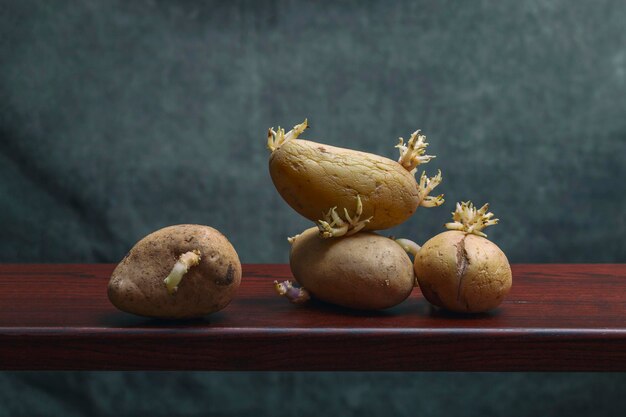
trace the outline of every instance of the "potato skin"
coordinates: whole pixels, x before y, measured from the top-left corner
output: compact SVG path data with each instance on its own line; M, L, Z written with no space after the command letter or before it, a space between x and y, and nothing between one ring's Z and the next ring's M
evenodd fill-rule
M414 286L414 274L411 260L401 247L391 239L369 232L363 232L347 237L336 239L324 239L319 237L317 228L311 228L298 235L293 243L290 256L290 266L295 279L314 296L324 301L349 308L368 310L385 309L399 304L409 296Z
M512 283L512 272L506 255L492 242L483 237L458 231L446 231L428 240L418 252L414 262L415 273L421 290L426 299L434 305L456 312L485 312L498 306L510 290Z
M271 154L269 162L270 175L278 192L289 205L300 214L312 221L317 221L331 208L337 206L338 212L343 216L344 208L352 215L355 211L357 195L361 198L363 206L362 220L374 216L363 230L377 230L386 229L402 223L414 213L419 203L418 187L414 176L396 161L373 154L321 144L306 140L298 139L286 142Z
M114 270L108 286L108 298L120 310L143 316L162 318L187 318L200 317L221 310L229 304L241 283L241 266L237 253L225 236L215 229L208 226L187 224L167 227L152 233L140 240L129 252ZM163 281L168 275L180 255L196 248L201 254L201 259L199 264L189 269L178 286L178 291L170 296Z

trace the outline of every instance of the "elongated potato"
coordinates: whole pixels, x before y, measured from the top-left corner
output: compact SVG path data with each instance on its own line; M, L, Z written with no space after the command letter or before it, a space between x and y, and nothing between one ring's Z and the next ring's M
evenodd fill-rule
M424 173L418 183L414 176L415 167L420 163L427 162L433 157L424 154L426 145L425 137L415 132L406 146L400 138L401 157L399 162L374 154L331 146L296 138L306 127L306 121L285 135L281 128L276 132L270 129L268 146L272 151L269 161L269 169L272 180L279 193L289 205L301 215L313 221L322 220L320 230L327 233L328 237L355 233L359 230L378 230L393 227L406 221L420 205L428 207L437 206L443 202L442 196L433 197L427 196L441 181L441 174L429 179Z
M294 140L285 144L271 154L270 161L270 171L271 177L278 191L288 204L301 215L313 221L319 220L331 208L336 206L340 214L346 210L351 214L355 209L357 196L360 196L363 206L362 218L373 217L364 230L376 230L389 228L403 222L414 213L419 203L419 193L414 176L395 161L377 155L320 144L305 140Z
M369 232L363 232L339 239L325 239L320 237L316 228L310 228L291 240L290 266L295 280L314 296L324 301L349 308L369 310L385 309L399 304L409 296L414 286L414 275L412 261L400 246L391 239Z
M144 316L163 318L190 318L203 316L220 310L227 306L234 296L240 284L242 272L240 263L237 253L225 236L215 229L208 226L187 224L167 227L152 233L140 240L129 252L113 271L108 287L108 295L111 302L118 308L126 312Z

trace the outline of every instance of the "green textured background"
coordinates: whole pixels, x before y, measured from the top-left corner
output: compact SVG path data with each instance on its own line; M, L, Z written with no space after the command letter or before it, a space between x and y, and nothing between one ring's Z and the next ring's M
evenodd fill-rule
M312 126L306 138L394 157L396 140L421 127L438 157L425 167L430 174L442 169L447 202L443 208L418 211L407 223L390 232L423 241L440 230L457 200L489 201L501 224L488 233L513 262L626 262L625 224L626 132L626 2L619 0L324 2L282 1L1 1L0 6L0 247L0 262L117 262L134 242L153 230L175 223L206 223L226 233L245 263L286 262L288 237L309 226L278 197L267 172L266 128L277 125L291 126L307 116ZM322 409L336 415L525 415L563 415L595 408L608 415L624 409L625 374L507 374L105 373L18 373L0 372L0 415L131 415L135 413L197 415L210 411L218 415L313 415Z

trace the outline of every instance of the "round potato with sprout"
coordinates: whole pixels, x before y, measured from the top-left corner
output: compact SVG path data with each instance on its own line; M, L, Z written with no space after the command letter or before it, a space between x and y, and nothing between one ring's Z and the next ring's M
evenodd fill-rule
M116 267L111 277L108 287L108 296L113 305L123 311L143 316L162 318L189 318L200 317L220 310L227 306L234 296L240 284L242 272L240 261L235 250L225 236L215 229L208 226L186 224L167 227L152 233L139 241Z
M290 282L275 282L277 291L297 303L308 300L308 293L321 300L344 307L366 310L385 309L399 304L409 296L414 286L414 274L411 260L401 247L391 239L369 232L363 232L339 239L325 239L319 236L317 228L311 228L289 240L292 245L290 255L290 265L292 273L300 287Z
M429 239L416 253L414 264L415 273L421 290L426 299L433 305L457 312L485 312L498 306L510 290L512 283L512 273L507 257L498 246L486 239L486 235L482 232L483 228L497 223L498 219L492 219L493 214L487 212L488 208L487 204L477 210L470 202L458 204L451 223L445 224L449 230Z
M272 180L279 193L289 205L301 215L317 223L322 237L334 237L354 234L361 230L382 230L401 224L409 218L419 206L432 207L443 204L442 195L434 197L428 195L441 182L441 172L429 179L424 172L417 182L414 175L419 164L429 162L435 156L425 155L426 139L419 131L414 132L406 145L401 137L398 147L401 155L397 161L369 153L326 145L297 138L308 126L306 120L287 133L281 128L268 131L268 147L272 152L269 161L269 169Z

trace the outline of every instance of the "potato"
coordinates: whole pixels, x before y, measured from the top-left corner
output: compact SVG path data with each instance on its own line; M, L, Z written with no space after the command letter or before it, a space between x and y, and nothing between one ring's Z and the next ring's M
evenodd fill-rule
M512 283L512 272L506 255L493 243L485 238L480 230L488 223L495 224L496 220L488 220L491 213L486 214L487 204L480 209L487 218L483 218L483 225L468 231L472 227L467 224L460 226L461 222L447 224L451 228L460 228L464 230L450 230L437 235L426 242L416 254L414 267L419 286L425 298L432 304L456 312L485 312L498 306L510 290ZM476 220L482 216L469 203Z
M414 275L412 262L402 248L391 239L369 232L362 232L351 236L338 239L324 239L320 237L316 228L310 228L291 240L292 244L290 259L291 270L296 281L314 296L324 301L349 308L368 310L385 309L399 304L409 296L414 286Z
M162 318L187 318L200 317L220 310L227 306L234 296L240 284L242 271L237 253L225 236L210 226L184 224L167 227L150 234L142 239L135 245L114 270L108 286L108 296L113 305L123 311L143 316ZM163 280L168 277L169 287Z
M427 196L441 181L441 174L429 179L423 173L419 183L415 181L414 172L419 163L428 162L433 156L424 155L426 144L424 136L415 131L406 147L400 137L400 162L369 153L336 147L296 138L307 126L306 119L303 124L297 125L287 135L280 127L276 133L271 128L268 137L268 146L272 151L269 162L269 169L272 180L279 193L288 204L301 215L312 221L322 220L320 229L326 232L327 237L355 233L359 230L377 230L390 228L406 221L420 205L427 207L437 206L443 203L442 196L434 197Z

